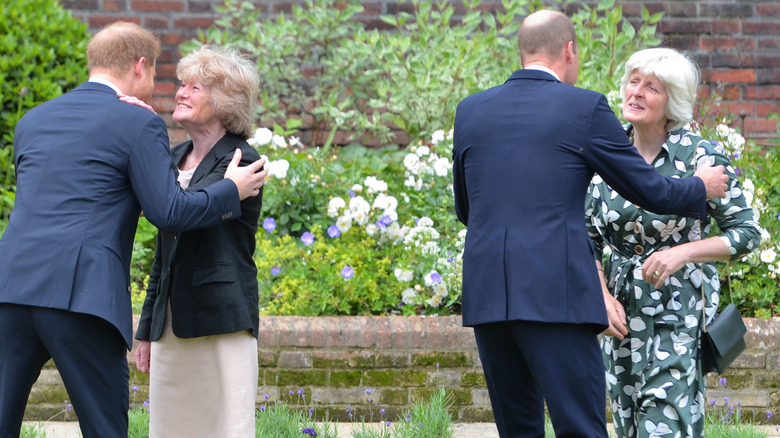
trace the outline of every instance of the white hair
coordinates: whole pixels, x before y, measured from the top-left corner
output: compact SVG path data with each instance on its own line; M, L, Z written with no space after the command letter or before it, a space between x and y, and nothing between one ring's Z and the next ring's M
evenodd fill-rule
M651 48L636 52L626 61L625 72L621 80L620 94L624 97L626 86L632 73L638 71L644 75L653 74L662 82L667 91L668 99L665 110L665 114L668 120L666 127L667 132L673 131L680 128L693 119L693 111L696 99L700 76L699 68L691 58L675 49L667 48Z

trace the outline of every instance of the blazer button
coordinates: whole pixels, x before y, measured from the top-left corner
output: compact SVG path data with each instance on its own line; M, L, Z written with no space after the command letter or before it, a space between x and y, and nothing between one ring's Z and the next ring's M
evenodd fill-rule
M131 286L127 286L127 292L130 293L132 292L132 290Z
M638 234L641 233L641 225L639 223L635 223L633 229L634 232Z
M645 251L643 247L643 246L638 244L638 245L635 246L634 250L637 255L642 255Z

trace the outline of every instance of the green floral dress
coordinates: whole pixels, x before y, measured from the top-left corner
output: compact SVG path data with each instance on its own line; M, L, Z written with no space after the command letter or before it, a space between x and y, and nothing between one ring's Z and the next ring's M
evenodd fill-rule
M713 318L719 302L720 283L714 263L689 263L675 273L658 290L641 278L642 262L653 252L708 237L711 229L711 220L698 221L691 218L650 213L625 200L596 175L589 188L586 209L588 231L599 259L608 252L604 266L609 289L623 305L629 320L629 334L624 340L603 336L601 341L607 372L607 383L617 437L702 437L705 402L704 385L698 359L702 309L704 305L707 322ZM721 148L685 129L671 132L653 164L661 175L681 178L693 175L696 163L724 164L730 179L730 189L725 199L708 201L708 211L722 232L721 237L735 258L756 249L760 242L760 228L736 178L735 171ZM702 301L702 291L707 295L706 303Z

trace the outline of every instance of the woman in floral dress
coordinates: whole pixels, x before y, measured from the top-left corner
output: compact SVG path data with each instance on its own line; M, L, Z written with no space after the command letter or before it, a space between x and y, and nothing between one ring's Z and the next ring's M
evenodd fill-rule
M741 190L732 166L723 149L683 127L692 117L699 77L698 68L688 57L672 49L656 48L637 52L627 61L620 91L624 99L622 113L628 124L627 132L639 153L663 175L682 178L692 176L697 166L707 162L713 165L725 165L731 187L725 198L708 201L708 209L723 234L710 237L711 221L651 213L627 201L609 187L596 175L592 181L586 206L587 223L596 253L597 265L604 275L605 297L609 311L625 312L628 321L626 337L601 336L613 419L618 437L703 437L705 390L699 357L699 345L703 309L708 323L713 317L719 302L720 283L714 262L736 259L757 248L760 242L760 228ZM605 250L611 251L602 269L601 262Z

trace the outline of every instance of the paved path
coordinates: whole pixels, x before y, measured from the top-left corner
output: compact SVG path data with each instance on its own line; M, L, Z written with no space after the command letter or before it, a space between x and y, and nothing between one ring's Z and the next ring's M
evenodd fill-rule
M491 423L456 423L454 438L499 438L495 425ZM43 425L46 434L46 438L80 438L81 436L77 423L73 422L48 422ZM338 423L339 438L352 438L352 428L363 425L349 423ZM780 438L780 431L777 430L779 426L760 426L761 430L766 433L771 438Z

